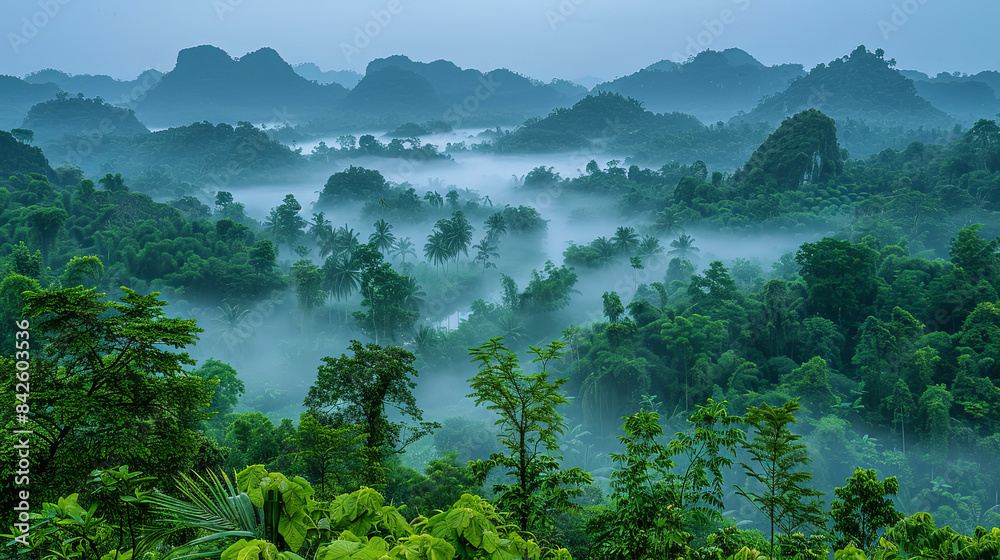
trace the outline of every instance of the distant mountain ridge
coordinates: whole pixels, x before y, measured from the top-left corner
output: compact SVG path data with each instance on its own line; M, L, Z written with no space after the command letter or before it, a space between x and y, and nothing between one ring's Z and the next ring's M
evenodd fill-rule
M58 91L102 98L112 104L134 109L138 118L151 127L162 128L205 121L231 123L310 124L310 134L362 127L385 127L386 131L409 121L440 120L454 127L509 126L571 106L591 93L612 92L640 101L646 110L660 114L684 113L704 122L764 123L776 127L784 118L815 107L838 121L847 118L877 127L936 128L995 115L1000 109L1000 72L988 71L973 75L940 74L932 78L919 72L895 70L882 56L861 47L849 55L818 66L807 73L797 63L766 66L742 49L705 50L684 63L659 60L632 74L586 88L592 79L580 79L583 84L557 79L545 83L504 68L487 71L461 67L444 59L420 63L400 54L370 61L364 76L348 71L323 71L313 62L291 66L273 49L264 47L237 58L214 46L204 45L180 50L175 67L165 74L150 69L129 82L102 75L71 75L51 68L36 72L23 79L0 76L0 120L9 128L19 126L31 106L53 98ZM347 89L333 78L338 78L354 87Z
M81 93L90 98L99 97L110 103L117 104L127 104L139 98L162 78L163 73L153 69L147 70L143 72L133 80L119 80L107 75L91 75L87 74L73 75L54 69L44 69L30 74L24 78L26 82L36 84L52 83L72 96Z
M751 111L763 97L783 91L791 80L805 74L802 65L790 64L767 67L743 50L732 48L721 51L705 50L683 65L665 59L633 74L597 85L593 90L613 92L641 101L648 110L661 113L680 112L694 115L704 122L725 121L743 111Z
M278 122L299 120L330 111L348 90L338 84L323 85L315 83L301 76L271 48L263 48L238 58L231 58L225 51L213 46L203 45L182 50L178 54L175 67L164 75L157 85L137 104L136 111L143 121L156 126L203 120L224 121Z
M934 77L918 71L904 70L900 73L913 80L919 94L938 108L966 122L974 122L981 118L993 116L1000 111L1000 72L986 71L971 75L960 75L943 72Z
M428 63L416 62L403 55L395 55L386 58L376 59L369 63L366 69L366 76L374 71L394 67L412 72L424 78L435 90L443 103L450 107L459 106L469 112L482 110L487 111L504 111L543 114L557 107L572 104L587 94L576 89L576 93L567 95L567 88L558 88L523 76L507 69L497 69L485 73L475 69L463 69L448 61L438 60Z
M36 104L53 98L61 91L57 85L51 83L37 84L31 83L14 76L0 75L0 129L10 129L19 127L30 108Z

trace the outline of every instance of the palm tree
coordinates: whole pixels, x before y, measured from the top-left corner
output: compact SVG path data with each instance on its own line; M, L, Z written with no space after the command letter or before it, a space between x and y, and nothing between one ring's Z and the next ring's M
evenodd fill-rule
M331 255L336 256L343 252L352 253L360 243L358 239L358 234L346 224L334 230L332 234L320 240L320 257L324 259Z
M516 343L523 341L527 335L526 326L524 321L519 314L512 311L505 311L499 318L499 324L501 328L501 335L504 339L512 341Z
M446 263L452 256L448 251L445 236L443 232L436 230L428 237L428 241L424 247L424 251L425 257L429 260L436 266Z
M681 234L678 238L670 243L670 246L674 248L667 253L671 255L681 259L690 260L696 253L701 251L693 245L695 240L690 236L686 234Z
M653 257L664 254L665 250L660 243L659 239L651 235L647 235L642 237L637 249L637 255L641 257Z
M430 206L435 208L443 206L444 200L442 196L436 191L429 191L424 195L424 199L428 202Z
M395 241L395 235L391 233L392 226L383 219L374 223L375 231L369 237L369 243L375 243L375 248L384 253L390 249Z
M318 244L322 244L323 240L332 236L333 234L332 223L325 218L325 213L323 212L313 213L313 221L309 223L309 228L308 233Z
M233 537L262 538L274 543L279 536L275 533L276 521L269 527L270 513L253 505L247 493L239 491L223 471L221 477L210 471L207 479L196 474L197 480L183 473L176 483L183 500L154 490L143 500L152 506L153 517L159 521L144 534L140 546L132 552L138 557L154 550L156 546L182 532L190 534L208 534L197 539L173 548L166 558L213 555L200 549L198 555L178 556L181 552L191 552L195 547L210 542ZM225 547L219 549L213 553L218 556Z
M220 314L213 319L224 327L217 333L217 337L229 344L229 349L235 353L245 345L248 339L254 335L254 328L245 320L250 311L237 304L233 305L224 302L216 308Z
M435 346L437 339L437 331L433 328L427 325L421 325L416 329L414 331L414 343L419 353L422 353Z
M446 239L448 249L452 256L457 260L459 250L466 256L468 256L468 249L472 241L472 233L474 229L461 211L455 211L452 218L449 222Z
M414 250L414 246L409 237L405 237L396 241L391 250L392 256L401 258L402 263L406 263L405 259L407 254L411 255L415 257L417 256Z
M417 283L415 278L411 276L406 276L401 287L402 293L402 303L404 308L410 310L419 311L419 308L424 302L423 296L426 296L426 294Z
M682 223L680 219L671 209L665 209L658 213L655 225L656 231L668 235L678 235L684 231L680 224Z
M618 254L625 255L630 255L638 245L638 236L633 227L623 226L619 226L611 240Z
M494 239L499 239L499 237L507 233L507 227L505 219L502 212L495 212L488 217L485 222L485 225L487 229L487 236Z
M615 258L617 254L617 250L613 242L602 235L589 244L594 250L596 254L598 263L602 265L606 265L612 262Z
M351 295L359 289L361 273L360 265L351 253L343 252L327 259L322 267L323 277L323 287L331 297L335 297L338 301Z
M487 268L495 268L496 264L490 261L491 258L499 258L499 254L496 242L490 237L488 236L472 247L477 250L477 254L473 262L481 262L483 265L483 274L485 275Z

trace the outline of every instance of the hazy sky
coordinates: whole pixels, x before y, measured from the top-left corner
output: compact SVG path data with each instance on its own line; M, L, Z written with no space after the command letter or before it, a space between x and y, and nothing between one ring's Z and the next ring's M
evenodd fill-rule
M902 67L930 72L1000 69L1000 40L997 31L1000 3L995 0L516 0L497 1L467 0L284 0L3 0L3 31L7 43L0 47L0 73L20 76L49 66L71 73L103 73L131 79L147 67L167 71L173 67L178 49L211 43L237 57L266 45L275 48L289 63L316 62L323 70L350 69L362 72L370 59L402 53L417 61L450 60L461 66L489 70L503 66L538 79L596 77L610 80L662 59L677 59L704 48L741 47L766 64L794 62L810 67L848 53L861 43L873 50L880 47Z

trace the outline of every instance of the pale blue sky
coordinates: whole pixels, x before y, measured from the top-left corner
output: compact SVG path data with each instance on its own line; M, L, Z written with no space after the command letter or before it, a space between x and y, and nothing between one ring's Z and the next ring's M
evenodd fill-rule
M503 66L541 80L593 76L610 80L659 60L683 57L693 49L740 47L767 64L794 62L810 67L848 53L860 43L872 50L881 47L903 67L928 72L1000 69L1000 39L996 30L1000 15L1000 3L993 0L594 0L325 0L3 0L2 29L6 44L0 46L0 72L19 76L48 66L72 73L103 73L130 79L146 68L172 69L178 49L212 43L236 57L266 45L275 48L289 63L316 62L322 69L350 69L362 72L370 59L399 53L424 62L444 58L462 66L488 70Z

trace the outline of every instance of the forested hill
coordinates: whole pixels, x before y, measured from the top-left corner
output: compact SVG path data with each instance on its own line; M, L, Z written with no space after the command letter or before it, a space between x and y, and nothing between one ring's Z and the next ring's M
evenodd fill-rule
M28 138L19 139L9 132L0 130L0 177L7 177L22 173L37 173L55 179L55 174L41 149L28 143ZM18 128L13 131L18 133Z
M746 116L737 117L739 121L778 123L786 117L809 108L816 108L838 120L849 117L877 125L893 125L911 127L947 126L951 121L944 113L919 96L912 81L894 69L895 60L885 60L881 49L871 52L861 45L849 55L815 67L805 76L792 81L786 90L766 98Z
M149 129L138 120L131 109L113 107L100 98L86 99L81 92L77 97L69 97L63 93L53 99L33 106L28 112L21 127L33 130L36 141L42 144L61 139L65 134L74 135L88 134L100 136L110 134L126 137L149 134Z
M660 113L680 112L690 114L707 123L729 120L739 112L752 110L763 97L784 91L791 80L805 74L801 65L787 64L767 67L741 49L727 49L721 52L706 50L684 63L662 61L638 72L595 86L593 92L604 91L613 92L640 100L648 110Z
M765 192L784 191L797 188L804 182L826 182L840 173L843 168L843 157L837 140L835 123L833 119L814 109L810 109L785 120L779 127L751 156L744 166L734 174L733 183L735 188L747 191Z
M638 100L607 92L589 96L577 102L570 108L556 109L543 119L530 119L515 131L494 141L493 148L500 152L530 152L567 151L590 146L592 141L616 141L626 134L637 134L646 137L655 133L667 135L700 130L705 127L695 117L678 113L662 115L647 111Z

